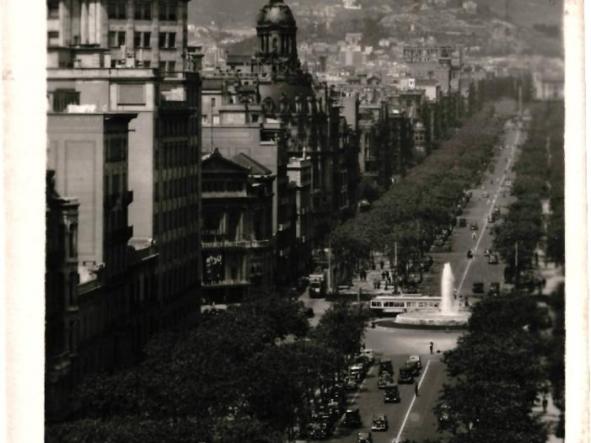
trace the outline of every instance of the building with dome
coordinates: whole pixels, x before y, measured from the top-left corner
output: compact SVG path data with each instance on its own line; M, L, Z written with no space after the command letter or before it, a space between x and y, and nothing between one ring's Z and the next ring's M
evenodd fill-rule
M304 69L298 56L297 43L297 23L291 8L282 0L269 0L256 14L257 48L250 57L228 55L228 63L204 74L202 93L202 141L204 151L218 150L229 157L242 151L271 170L277 176L274 187L274 229L280 274L283 261L285 270L296 269L289 261L297 264L307 260L314 248L323 246L323 238L329 231L328 226L351 213L355 205L356 186L359 175L357 165L358 133L355 99L343 101L337 91L318 81ZM298 217L310 229L298 230L295 238L281 234L291 230L290 221L283 218L285 211L282 203L290 200L291 189L287 163L294 165L306 164L310 171L310 196L298 208Z

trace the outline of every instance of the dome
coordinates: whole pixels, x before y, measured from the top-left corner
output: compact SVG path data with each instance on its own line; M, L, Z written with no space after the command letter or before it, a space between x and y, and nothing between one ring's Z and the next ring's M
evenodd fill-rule
M425 129L423 123L419 121L417 121L414 126L414 129L417 130L423 130Z
M287 26L292 27L296 25L296 23L290 7L283 3L283 0L270 0L268 4L264 5L260 11L257 20L257 26Z

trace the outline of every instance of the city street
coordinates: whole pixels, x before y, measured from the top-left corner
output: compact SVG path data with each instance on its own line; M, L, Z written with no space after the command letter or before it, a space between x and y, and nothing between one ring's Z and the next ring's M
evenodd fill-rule
M366 330L365 345L376 352L377 356L391 359L396 372L411 354L420 354L424 368L416 381L419 385L419 397L415 396L414 385L400 385L401 402L397 404L383 404L383 391L377 388L377 366L373 366L360 388L350 399L349 404L359 407L363 425L360 429L345 429L338 427L331 442L348 443L357 441L357 432L370 429L373 415L386 414L390 426L387 432L372 432L373 439L375 443L403 441L407 439L418 440L437 437L437 420L433 413L433 408L438 398L440 390L446 379L445 367L441 360L443 352L455 347L462 331L400 329L377 326ZM496 206L502 211L510 202L510 189L504 183L512 178L511 167L515 159L518 144L522 141L523 134L516 124L507 122L500 146L496 148L494 159L479 188L471 190L472 196L461 216L467 220L467 227L456 227L450 237L451 251L432 253L434 264L431 272L426 276L420 291L426 294L439 294L439 280L444 263L450 262L455 276L458 293L467 297L471 304L483 295L473 296L472 287L475 282L483 282L486 294L492 281L503 284L503 264L489 264L484 249L492 249L492 239L488 217ZM316 324L324 311L331 305L323 299L311 299L305 294L301 299L306 305L314 309L315 316L311 320L312 325ZM472 249L474 257L469 260L466 256L467 249ZM434 354L429 353L429 342L434 342ZM470 230L471 223L477 223L478 230Z
M504 182L512 179L511 167L515 159L517 145L524 139L520 129L514 123L507 123L503 140L505 148L497 148L496 155L491 167L483 179L479 188L471 190L472 196L460 217L465 218L467 223L466 227L456 227L450 237L452 251L431 253L434 260L432 271L425 279L421 289L424 294L437 294L439 289L441 270L446 262L450 262L456 281L456 286L459 295L467 296L471 304L474 300L472 291L473 283L478 282L484 283L484 291L488 291L491 282L498 282L503 286L503 271L504 267L501 263L497 264L489 264L488 259L484 254L485 249L492 249L492 236L490 232L491 224L487 221L494 208L498 208L504 214L504 208L511 202L510 189ZM472 259L467 259L467 252L470 248L475 255ZM472 231L469 226L473 223L477 223L478 231ZM476 233L475 239L472 232Z

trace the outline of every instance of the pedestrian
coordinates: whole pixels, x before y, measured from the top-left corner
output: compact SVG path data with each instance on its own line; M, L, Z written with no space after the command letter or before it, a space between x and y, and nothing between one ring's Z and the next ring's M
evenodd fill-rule
M475 240L476 240L477 234L476 236L476 232L472 232L472 239Z
M545 413L547 412L548 400L546 395L544 393L544 396L542 402L543 412Z
M419 388L418 383L415 382L414 391L415 389L415 396L418 397L419 395Z
M434 343L431 341L429 345L430 353L431 354L433 354Z
M380 262L380 266L383 271L384 268L384 262L382 259Z

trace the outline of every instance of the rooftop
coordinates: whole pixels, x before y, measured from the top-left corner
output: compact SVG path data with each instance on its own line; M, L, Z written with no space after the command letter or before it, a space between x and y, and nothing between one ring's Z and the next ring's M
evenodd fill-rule
M271 175L273 172L258 162L247 155L243 153L240 153L231 158L233 161L242 166L249 169L251 175Z

